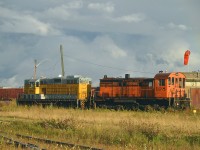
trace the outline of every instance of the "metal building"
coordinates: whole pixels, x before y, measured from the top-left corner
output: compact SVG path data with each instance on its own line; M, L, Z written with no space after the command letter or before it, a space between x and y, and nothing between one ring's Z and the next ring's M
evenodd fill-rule
M184 74L186 78L185 87L186 97L190 99L191 101L191 107L198 109L200 109L200 72L183 72L183 74Z

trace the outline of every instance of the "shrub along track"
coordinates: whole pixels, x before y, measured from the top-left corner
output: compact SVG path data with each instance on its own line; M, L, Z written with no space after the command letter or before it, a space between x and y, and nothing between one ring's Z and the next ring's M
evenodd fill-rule
M48 145L54 144L55 147L56 145L60 149L65 148L63 149L70 148L82 150L102 150L104 149L97 148L81 145L74 144L65 142L51 140L49 139L45 139L31 136L18 134L10 135L10 134L6 132L0 131L0 138L4 140L6 144L10 144L18 148L19 147L23 149L27 149L42 150L46 150L46 148L39 148L41 147L37 144L34 144L26 141L25 139L27 139L29 141L36 141L40 143L44 143ZM17 140L13 140L15 139L13 138L19 139ZM13 137L8 137L11 136ZM20 142L19 140L20 139ZM24 142L25 141L27 142Z

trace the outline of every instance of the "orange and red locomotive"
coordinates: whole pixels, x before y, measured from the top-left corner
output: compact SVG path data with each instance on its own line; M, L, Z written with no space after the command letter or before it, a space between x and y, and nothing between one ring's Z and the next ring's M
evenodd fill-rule
M99 91L95 92L97 93L95 97L94 101L96 105L101 105L114 106L121 105L127 107L131 107L134 105L152 105L167 106L180 105L181 102L184 101L185 97L185 75L179 72L175 72L167 73L160 72L153 77L155 78L131 78L129 74L125 74L125 78L106 77L108 76L106 74L103 79L100 79L100 84Z

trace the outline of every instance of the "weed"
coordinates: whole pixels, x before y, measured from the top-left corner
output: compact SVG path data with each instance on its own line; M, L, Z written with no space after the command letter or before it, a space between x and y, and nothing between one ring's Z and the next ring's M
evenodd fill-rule
M1 119L0 128L7 132L18 133L40 137L43 137L60 141L66 141L79 144L88 145L93 145L96 147L102 147L106 149L199 149L200 145L200 136L199 138L200 130L200 113L193 114L192 111L176 111L171 108L164 111L159 111L149 110L148 112L144 111L117 111L105 109L90 110L70 109L56 108L51 106L47 107L35 106L32 107L28 106L24 107L11 104L2 106L2 109L0 119Z

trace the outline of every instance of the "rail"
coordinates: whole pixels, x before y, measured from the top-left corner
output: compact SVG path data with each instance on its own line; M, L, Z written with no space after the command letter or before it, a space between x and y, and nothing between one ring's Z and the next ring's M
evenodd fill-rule
M24 143L13 139L1 134L0 137L8 144L12 144L16 147L18 148L19 147L24 148L28 148L36 150L42 150L39 148L40 147L36 145L31 143ZM46 149L41 149L44 150Z
M75 144L66 142L56 141L49 139L40 138L27 135L16 134L13 136L16 136L18 138L22 138L30 140L34 140L40 142L42 142L48 144L56 144L62 147L63 146L70 147L68 148L73 148L73 149L75 148L83 150L102 150L104 149L92 147L88 146ZM9 138L9 137L5 135L8 135L8 133L3 131L0 131L1 135L0 133L0 138L1 138L8 144L13 144L15 147L28 148L36 150L45 150L47 150L43 148L43 149L40 148L39 145L38 145L31 143L27 142L26 144L26 142L22 142L17 140L12 139L14 138Z

